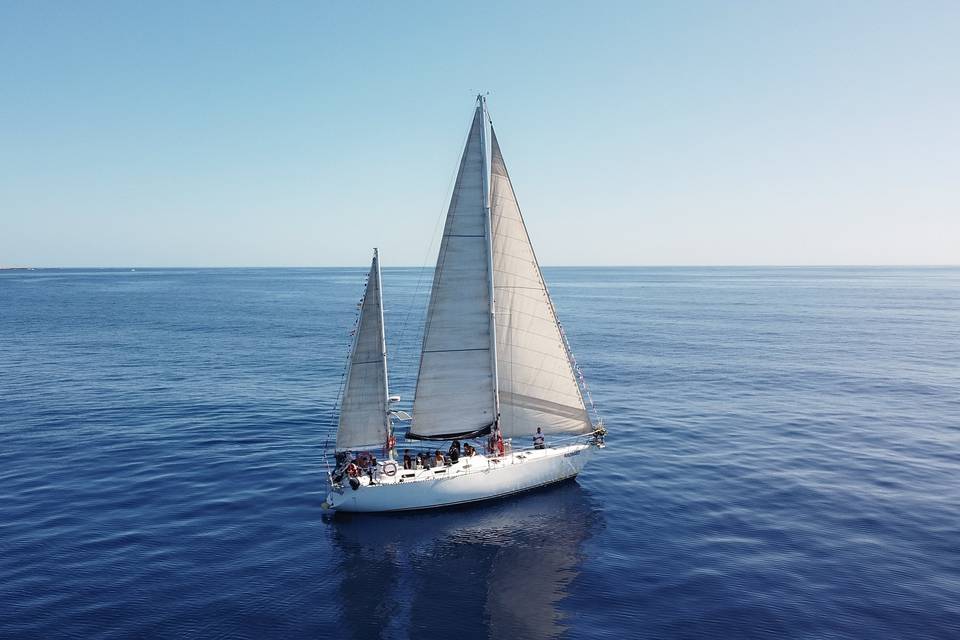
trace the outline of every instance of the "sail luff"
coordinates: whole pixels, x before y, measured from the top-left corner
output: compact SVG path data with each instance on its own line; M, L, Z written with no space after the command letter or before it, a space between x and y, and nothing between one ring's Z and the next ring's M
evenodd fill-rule
M382 309L382 292L378 253L375 252L368 275L364 296L360 305L360 314L355 331L346 373L346 378L337 432L336 450L340 451L384 444L389 431L389 418L387 414L387 379L385 338Z

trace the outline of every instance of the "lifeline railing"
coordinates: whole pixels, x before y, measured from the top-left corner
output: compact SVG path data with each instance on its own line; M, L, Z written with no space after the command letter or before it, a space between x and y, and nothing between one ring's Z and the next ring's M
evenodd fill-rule
M428 480L435 480L458 477L487 472L491 469L490 462L494 461L498 462L510 458L509 466L524 463L525 458L519 457L519 463L516 455L534 451L533 447L513 451L503 456L483 456L488 462L487 466L471 465L461 466L455 474L443 476L435 473L441 469L440 465L410 469L402 469L402 462L392 461L399 466L395 474L400 476L399 482L418 482ZM372 486L391 485L395 482L383 483L382 471L376 470L373 478ZM442 468L446 470L453 466L450 462L445 462ZM361 476L368 477L368 470L364 469L360 472ZM470 456L460 456L460 461L470 460ZM385 461L378 461L379 464ZM332 480L332 475L328 478Z
M602 439L605 430L600 422L596 431L586 434L580 434L569 436L551 437L544 448L556 448L559 443L573 443L580 441L586 444L594 441L598 436ZM514 447L512 438L504 439L505 447L504 457L478 447L477 452L490 459L501 459L510 454L524 453L539 450L533 445L522 447ZM438 449L448 459L448 448L429 448L421 441L417 441L409 446L395 447L398 454L408 451L415 454L420 453L428 453L432 459ZM325 453L328 464L336 458L334 453ZM398 455L398 459L393 460L402 468L402 455ZM462 453L459 455L459 459L470 458ZM365 452L362 450L352 451L355 455ZM385 462L386 458L378 459L379 463ZM374 450L381 450L373 446ZM432 466L428 469L436 468ZM567 446L563 444L558 446Z

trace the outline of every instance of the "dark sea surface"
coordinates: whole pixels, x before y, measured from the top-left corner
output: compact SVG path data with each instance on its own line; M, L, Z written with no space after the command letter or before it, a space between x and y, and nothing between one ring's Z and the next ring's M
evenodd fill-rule
M470 508L417 514L332 517L324 513L325 471L322 459L366 269L144 270L56 270L0 273L0 637L5 638L730 638L960 638L960 268L553 268L545 271L562 321L611 435L579 479L542 491ZM386 269L384 280L393 390L412 399L422 316L431 276L417 269Z

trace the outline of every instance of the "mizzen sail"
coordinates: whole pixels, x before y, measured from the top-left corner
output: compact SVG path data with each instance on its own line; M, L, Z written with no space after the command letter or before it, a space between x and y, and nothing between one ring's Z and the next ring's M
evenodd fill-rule
M347 371L335 448L340 451L375 445L384 446L390 433L388 398L388 386L383 316L381 277L378 251L375 249L366 287Z
M426 319L411 430L407 438L444 439L481 432L496 420L496 385L493 367L490 287L489 220L486 205L487 187L484 136L484 110L481 102L477 107L462 157L443 232Z

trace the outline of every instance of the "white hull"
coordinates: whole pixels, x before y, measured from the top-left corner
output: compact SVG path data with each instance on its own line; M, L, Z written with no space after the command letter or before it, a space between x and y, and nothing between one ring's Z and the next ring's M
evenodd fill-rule
M589 444L573 444L565 446L514 452L498 458L482 456L462 457L457 464L437 469L409 470L399 469L394 476L381 475L372 485L367 477L361 478L361 486L354 491L348 483L332 488L327 497L327 507L338 511L361 512L374 512L425 509L455 505L497 498L540 487L574 477L582 470L595 447Z

